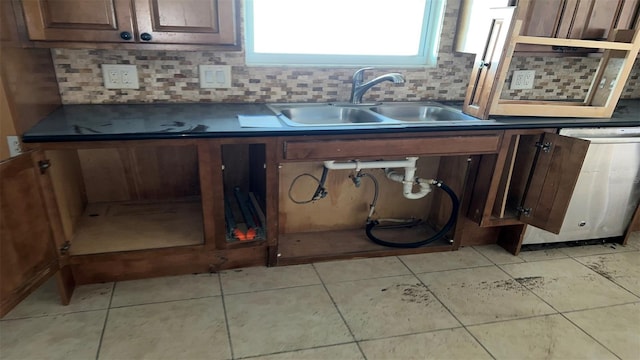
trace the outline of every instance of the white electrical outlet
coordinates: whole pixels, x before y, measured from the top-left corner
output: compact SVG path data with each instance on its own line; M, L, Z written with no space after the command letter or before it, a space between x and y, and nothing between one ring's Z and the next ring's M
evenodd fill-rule
M201 88L231 88L231 66L227 65L199 65L200 85Z
M9 150L10 156L13 157L20 155L22 152L21 144L18 136L7 136L7 142Z
M136 65L105 64L104 64L102 64L102 69L105 89L138 89L139 87L137 68Z
M513 74L512 80L510 85L510 89L533 89L533 87L535 76L535 70L515 70Z

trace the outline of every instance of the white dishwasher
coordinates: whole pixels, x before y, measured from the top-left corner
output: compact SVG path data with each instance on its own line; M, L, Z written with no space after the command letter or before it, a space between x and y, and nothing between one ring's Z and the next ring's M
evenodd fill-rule
M522 244L536 244L611 238L623 235L640 200L640 127L628 127L630 128L562 129L560 135L586 139L591 142L563 223L559 234L554 234L532 226L527 226Z

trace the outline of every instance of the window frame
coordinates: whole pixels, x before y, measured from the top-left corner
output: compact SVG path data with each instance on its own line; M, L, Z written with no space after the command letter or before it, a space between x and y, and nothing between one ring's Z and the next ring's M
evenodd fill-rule
M303 54L258 53L254 52L253 26L254 12L253 4L254 0L245 0L244 13L245 63L249 66L311 66L334 67L357 66L433 67L437 65L439 47L446 4L446 0L426 0L418 54L405 56L381 55L349 55Z

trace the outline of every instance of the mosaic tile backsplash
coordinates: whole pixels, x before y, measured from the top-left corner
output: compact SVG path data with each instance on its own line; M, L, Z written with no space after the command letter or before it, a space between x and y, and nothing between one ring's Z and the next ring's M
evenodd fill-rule
M201 51L88 50L52 48L52 54L62 100L66 104L109 103L187 102L322 102L348 101L351 89L351 77L356 68L283 67L250 67L245 65L243 51ZM454 53L452 49L459 6L459 1L448 1L443 23L437 67L431 68L381 68L368 72L368 79L390 71L402 73L406 79L406 84L383 83L369 91L365 96L365 101L463 100L475 55ZM589 76L597 67L597 59L576 58L572 59L521 58L513 60L512 69L525 69L536 70L536 90L509 90L506 84L503 97L520 99L527 98L564 99L583 98L589 86ZM112 90L104 88L100 64L137 64L140 88L135 90ZM232 89L199 89L198 64L223 64L232 66ZM623 94L624 98L640 98L640 66L637 60L634 71Z

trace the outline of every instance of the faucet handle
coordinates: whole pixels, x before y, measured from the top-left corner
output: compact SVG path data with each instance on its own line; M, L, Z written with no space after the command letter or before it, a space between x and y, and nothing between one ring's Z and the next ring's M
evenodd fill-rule
M353 82L357 84L359 84L363 82L364 80L364 72L367 70L371 70L375 68L373 67L363 67L365 68L361 68L355 71L353 75Z

